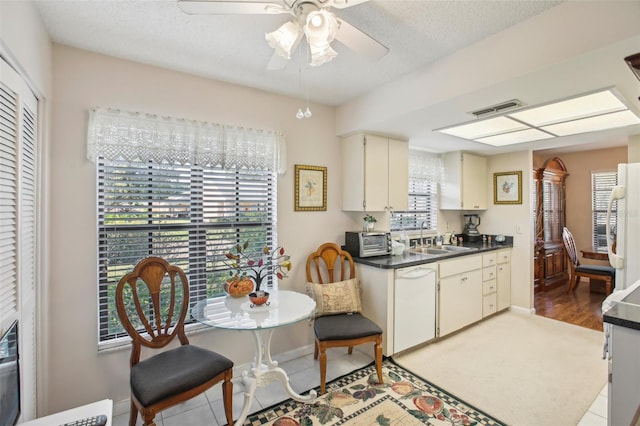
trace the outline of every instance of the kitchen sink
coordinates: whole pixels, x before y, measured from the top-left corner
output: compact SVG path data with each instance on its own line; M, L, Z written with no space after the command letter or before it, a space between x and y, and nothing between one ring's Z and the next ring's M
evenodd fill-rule
M466 251L477 250L477 249L473 247L456 246L452 246L446 245L448 246L442 246L442 249L446 250L450 252L462 252Z
M472 251L478 249L472 247L454 246L445 245L437 248L433 247L424 247L426 246L412 248L410 251L416 253L428 254L437 255L445 255L460 252Z
M450 254L450 252L446 250L430 247L415 247L417 248L412 248L410 251L417 253L429 254L440 255Z

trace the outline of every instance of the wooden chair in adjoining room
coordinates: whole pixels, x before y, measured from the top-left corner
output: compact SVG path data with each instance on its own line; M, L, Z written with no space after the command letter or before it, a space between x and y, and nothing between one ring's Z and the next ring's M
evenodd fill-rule
M339 245L332 243L324 243L308 257L306 265L307 285L315 288L319 284L321 289L325 290L324 296L315 297L317 303L325 305L318 310L314 323L315 341L314 360L320 358L320 394L324 394L326 389L326 366L327 360L326 349L334 347L348 347L348 353L352 354L354 346L366 343L373 343L376 369L379 382L383 383L382 370L382 331L379 326L359 312L361 306L359 291L359 285L355 276L355 269L353 259L349 253L340 249ZM331 291L339 288L344 289L335 293ZM332 290L323 286L335 286ZM325 306L333 303L333 299L336 303L332 306Z
M233 362L220 354L190 344L183 328L189 305L189 287L187 278L182 269L156 257L149 257L139 262L134 269L120 280L116 289L116 308L122 324L132 339L132 350L130 360L131 407L129 425L135 426L139 411L146 426L155 426L154 419L157 413L169 407L174 406L202 393L217 383L222 381L223 399L226 419L229 425L233 425L232 401L233 389L231 380L233 376ZM158 349L167 347L177 337L181 345L141 360L142 347Z
M592 279L600 280L605 282L606 292L607 296L611 293L615 284L615 270L613 267L604 265L581 264L579 258L574 238L568 228L564 227L562 233L565 251L570 268L570 278L567 293L576 289L579 283L581 277Z

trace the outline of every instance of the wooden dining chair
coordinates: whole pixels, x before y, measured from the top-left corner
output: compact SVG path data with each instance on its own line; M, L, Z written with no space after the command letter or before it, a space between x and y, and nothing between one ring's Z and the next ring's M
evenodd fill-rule
M355 269L353 259L349 253L340 249L339 245L332 243L325 243L309 256L306 264L307 288L316 302L316 317L314 321L315 344L314 353L314 360L320 358L320 394L324 394L326 389L326 365L327 361L326 350L333 347L348 347L348 354L352 354L354 346L366 343L373 343L376 369L379 383L383 383L382 370L382 330L376 323L362 315L359 288L359 284L355 276Z
M605 282L607 296L611 293L615 284L615 268L604 265L581 264L579 258L574 238L568 228L563 227L563 239L565 252L570 268L570 278L567 292L574 291L577 287L581 277L592 279L600 280Z
M131 399L129 426L135 426L139 411L146 426L153 426L156 414L162 410L183 402L205 391L222 380L223 400L226 419L229 425L233 425L232 394L233 362L220 354L190 344L183 328L189 305L189 288L186 276L182 269L156 257L149 257L139 262L131 272L122 277L116 288L116 308L122 324L132 340L132 348L130 360L130 377ZM141 360L142 347L159 349L167 347L177 337L181 345Z

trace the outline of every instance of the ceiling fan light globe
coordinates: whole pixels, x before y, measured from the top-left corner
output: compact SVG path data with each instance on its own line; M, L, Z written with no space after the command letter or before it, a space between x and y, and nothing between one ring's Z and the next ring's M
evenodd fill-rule
M300 34L300 27L296 22L289 21L273 32L264 34L269 46L276 50L277 54L286 59L291 59L291 53L299 38Z
M311 57L310 66L319 66L332 60L337 56L337 52L328 44L320 48L316 46L310 44Z
M330 44L335 38L338 28L338 23L334 14L324 10L311 11L307 16L304 30L307 40L310 45L319 45Z

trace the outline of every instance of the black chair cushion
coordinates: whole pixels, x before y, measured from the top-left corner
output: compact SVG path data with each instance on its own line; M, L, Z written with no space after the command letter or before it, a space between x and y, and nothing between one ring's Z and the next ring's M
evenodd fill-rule
M358 313L330 315L318 317L314 321L314 330L317 338L321 341L354 339L381 334L382 332L381 328L372 321Z
M576 272L580 272L599 275L615 277L615 268L610 266L598 265L581 265L575 268Z
M147 407L169 397L189 390L206 382L226 370L233 367L233 362L220 354L192 345L183 345L177 348L156 355L140 362L131 368L130 377L130 382L132 393L143 406Z

